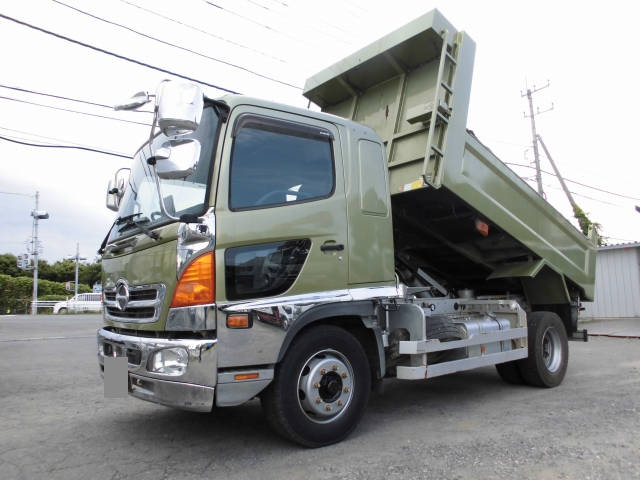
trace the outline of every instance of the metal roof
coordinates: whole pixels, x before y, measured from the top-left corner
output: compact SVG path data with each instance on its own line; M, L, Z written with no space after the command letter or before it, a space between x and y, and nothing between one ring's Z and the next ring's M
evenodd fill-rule
M638 242L631 242L613 245L609 245L598 247L598 251L608 250L623 249L632 248L636 248L640 247L640 241Z

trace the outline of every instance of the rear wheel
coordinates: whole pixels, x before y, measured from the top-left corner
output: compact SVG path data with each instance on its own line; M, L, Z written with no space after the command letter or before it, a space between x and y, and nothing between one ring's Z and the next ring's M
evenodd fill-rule
M520 372L525 382L531 385L550 388L559 385L562 381L566 372L569 354L567 334L564 325L558 315L552 312L532 312L527 316L528 326L528 357L518 362Z
M344 329L329 325L323 325L310 329L295 340L281 363L277 366L274 380L261 397L267 420L275 431L286 438L308 447L317 447L338 442L347 436L357 425L364 412L371 386L371 375L365 351L356 338Z

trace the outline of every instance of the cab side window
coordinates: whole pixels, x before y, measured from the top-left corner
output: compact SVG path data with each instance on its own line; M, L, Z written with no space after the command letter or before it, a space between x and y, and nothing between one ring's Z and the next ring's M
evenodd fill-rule
M335 184L335 173L332 146L333 136L328 130L315 126L252 114L239 115L234 127L234 140L231 158L230 189L230 197L229 202L231 210L244 210L271 207L315 200L329 197L333 193Z

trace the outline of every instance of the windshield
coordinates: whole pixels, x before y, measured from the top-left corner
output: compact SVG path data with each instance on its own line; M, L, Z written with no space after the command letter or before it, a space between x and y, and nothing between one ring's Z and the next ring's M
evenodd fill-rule
M219 119L215 109L211 106L205 106L199 127L195 132L183 137L197 139L201 145L200 157L194 172L184 179L160 179L161 189L167 211L174 216L186 214L200 215L205 213L207 206L205 201L211 173L215 141L218 130ZM133 160L130 174L118 213L118 219L109 236L109 242L139 232L140 228L133 222L137 222L148 228L152 228L162 223L167 223L170 219L161 213L152 167L145 162L149 155L148 142L138 151ZM168 139L165 135L160 134L153 139L153 144L156 148Z

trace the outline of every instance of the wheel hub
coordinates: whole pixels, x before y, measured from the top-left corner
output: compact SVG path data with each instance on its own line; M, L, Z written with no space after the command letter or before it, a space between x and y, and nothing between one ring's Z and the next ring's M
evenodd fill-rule
M544 332L542 340L542 357L546 367L552 373L558 370L562 361L562 349L560 336L555 328L549 327Z
M317 353L310 357L301 370L298 383L298 397L300 406L309 419L322 423L334 420L344 411L352 398L353 378L353 370L347 359L337 351L326 350Z

